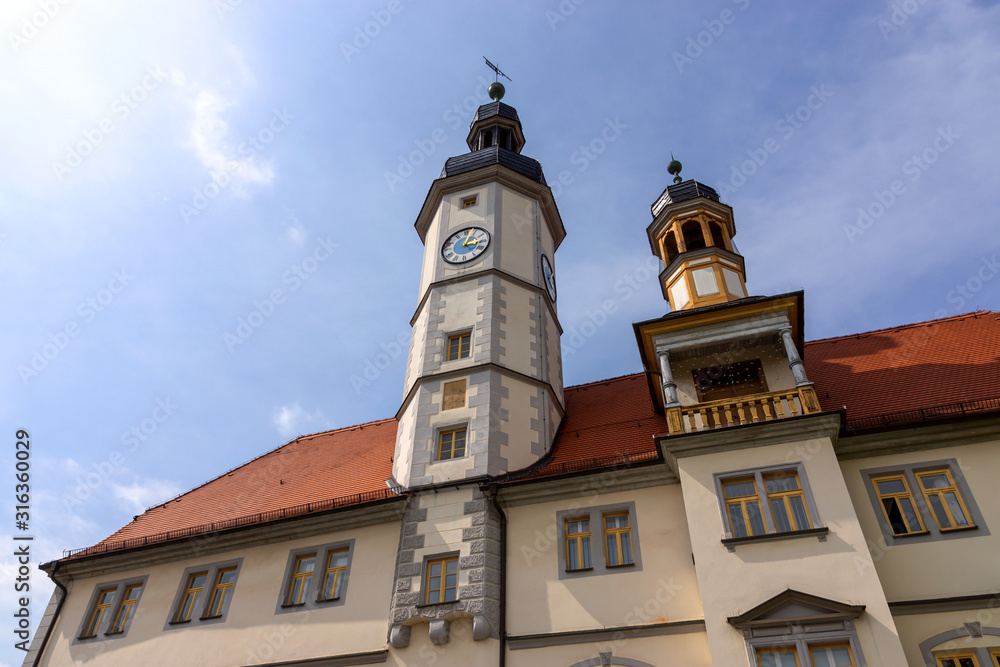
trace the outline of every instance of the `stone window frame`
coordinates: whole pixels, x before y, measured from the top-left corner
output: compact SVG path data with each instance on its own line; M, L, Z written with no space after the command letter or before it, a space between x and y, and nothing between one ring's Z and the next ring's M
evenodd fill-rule
M886 545L923 543L983 536L989 536L990 532L969 485L956 458L949 458L861 469L860 473L878 525ZM974 526L944 531L940 530L916 476L917 473L942 469L948 469L961 495ZM886 519L878 496L871 479L890 474L902 474L909 486L915 507L924 525L925 531L917 534L895 535Z
M145 574L117 580L102 582L95 585L87 604L86 611L74 636L72 644L91 643L125 637L138 612L138 605L145 590L149 575ZM100 592L115 587L115 596L110 611L98 626L94 636L86 637L81 637L95 607ZM108 632L122 605L123 599L122 597L126 587L137 584L141 587L139 595L134 604L135 610L121 632L113 633Z
M229 610L232 604L242 568L244 558L240 557L227 560L187 567L183 572L163 629L168 630L185 627L194 627L202 625L225 622ZM184 621L174 621L177 613L187 591L187 585L191 575L199 571L207 571L204 598L199 605L198 609L192 610L192 617ZM236 576L232 584L233 593L224 604L219 615L205 618L211 600L219 570L236 567Z
M557 523L558 536L557 549L557 559L558 579L567 580L626 572L637 572L643 570L639 529L636 507L634 500L617 503L557 511L555 519ZM607 565L607 557L604 542L604 531L603 516L610 514L618 514L628 512L631 537L633 563L611 566ZM566 570L566 521L585 517L590 520L591 530L591 568L579 570ZM598 532L600 547L595 550L595 525L600 527Z
M714 473L713 477L717 501L724 530L724 536L721 541L731 553L738 544L786 539L800 537L816 536L821 541L825 541L829 529L822 521L805 469L804 461L793 462ZM784 532L775 532L774 519L768 501L763 478L765 474L785 472L795 472L798 478L812 527L808 529ZM730 479L754 476L766 531L766 534L740 537L735 537L731 530L722 483Z
M469 418L452 422L434 425L432 445L432 455L428 465L457 461L468 458L470 453L471 431ZM464 454L460 457L455 457L444 459L439 458L440 454L440 437L443 432L459 430L465 428L466 437Z
M276 603L275 614L281 614L324 609L346 605L355 550L355 538L328 543L293 549L289 552ZM295 564L298 557L311 552L316 552L316 565L314 566L313 577L321 577L313 582L314 590L303 603L291 605L285 603L294 572ZM323 580L326 573L326 563L330 553L347 548L347 564L342 576L343 580L340 597L331 599L321 599Z
M760 649L784 647L795 647L800 665L813 665L809 651L810 646L844 643L849 645L857 667L867 667L856 628L853 622L845 620L843 629L823 631L810 630L810 626L787 626L775 629L781 632L773 636L745 637L751 667L761 667L756 652ZM816 627L826 627L826 625L820 625ZM758 634L759 630L752 633Z
M422 559L419 578L420 588L418 592L418 602L414 605L418 608L433 607L443 605L452 605L462 601L462 586L460 580L460 576L463 570L462 563L462 556L460 550L454 550L452 551L442 552L430 554L425 554ZM439 561L446 559L455 559L458 564L456 575L456 600L442 601L431 603L426 602L427 588L428 569L430 561Z
M446 332L443 336L443 344L441 352L441 364L455 364L465 361L471 361L475 356L475 332L473 326L469 326ZM469 335L469 355L464 357L460 356L454 359L448 359L449 348L451 339L460 336Z

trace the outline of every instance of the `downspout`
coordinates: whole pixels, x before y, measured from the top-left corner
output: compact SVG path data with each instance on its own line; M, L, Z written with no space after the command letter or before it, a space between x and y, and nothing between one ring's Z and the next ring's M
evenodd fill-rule
M506 550L507 540L507 518L497 499L498 486L495 482L490 484L489 491L490 502L497 511L501 519L500 530L500 580L499 639L499 667L505 667L506 649L506 582L507 554Z
M61 591L62 595L57 603L57 606L51 619L41 643L37 654L32 664L32 667L38 667L52 632L58 620L61 609L68 594L68 590L55 576L60 564L59 561L55 561L51 571L46 573L49 577Z

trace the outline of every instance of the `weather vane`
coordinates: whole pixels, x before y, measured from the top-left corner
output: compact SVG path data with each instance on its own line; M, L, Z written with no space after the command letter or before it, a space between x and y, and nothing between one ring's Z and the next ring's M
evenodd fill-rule
M503 76L510 81L513 81L494 64L484 57L486 63L495 73L495 82L488 87L488 92L492 100L499 102L504 95L505 91L503 84L499 82L499 76Z

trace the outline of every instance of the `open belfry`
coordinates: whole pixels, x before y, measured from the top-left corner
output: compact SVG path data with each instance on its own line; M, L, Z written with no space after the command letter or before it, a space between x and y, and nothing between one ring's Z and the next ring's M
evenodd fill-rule
M467 152L447 160L416 215L415 229L424 247L400 409L387 419L303 436L143 513L105 540L42 565L56 589L24 661L24 666L102 665L324 667L355 665L565 667L1000 667L1000 537L1000 491L1000 314L985 311L822 340L806 341L804 293L750 296L746 263L736 246L735 213L710 186L681 178L682 164L670 157L668 186L653 202L646 232L650 249L663 263L659 279L668 313L632 325L639 353L634 374L563 388L555 256L567 233L539 162L525 155L523 126L497 78L471 122ZM641 244L641 221L632 232Z

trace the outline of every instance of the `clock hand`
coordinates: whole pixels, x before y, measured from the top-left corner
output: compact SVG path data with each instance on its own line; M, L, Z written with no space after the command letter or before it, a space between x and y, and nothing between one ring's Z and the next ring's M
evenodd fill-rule
M473 230L470 229L466 238L463 243L463 246L467 246L472 236Z

